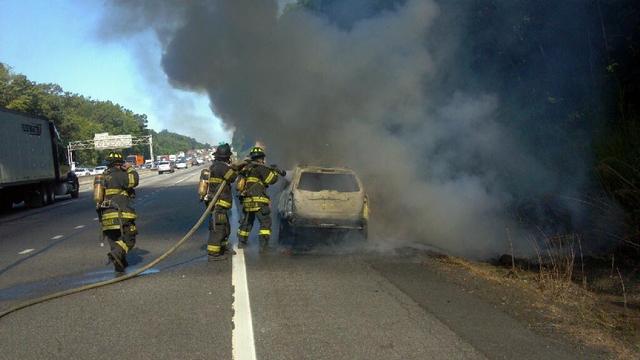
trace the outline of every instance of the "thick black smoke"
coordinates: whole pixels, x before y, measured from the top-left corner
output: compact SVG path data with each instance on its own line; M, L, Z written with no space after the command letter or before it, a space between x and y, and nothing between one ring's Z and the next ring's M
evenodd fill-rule
M499 74L492 85L475 74L466 35L474 25L467 15L479 9L470 2L460 6L440 5L430 0L404 0L362 17L354 17L345 25L319 13L296 7L281 12L276 1L222 0L214 1L165 2L147 1L115 3L106 22L105 33L111 36L153 28L164 46L162 65L171 83L180 88L208 92L213 110L238 137L266 144L271 159L289 167L297 163L343 165L356 169L364 179L373 202L372 235L382 243L394 245L412 242L426 243L459 254L481 258L503 251L507 246L507 228L519 247L527 248L527 230L514 220L520 201L533 201L531 216L540 212L539 199L546 195L574 197L584 189L589 157L579 151L572 153L570 172L558 165L576 143L588 142L588 136L557 126L550 130L548 120L535 115L525 99L504 101L506 79ZM564 203L557 206L567 210L568 224L579 220L582 208ZM562 101L562 94L544 94L545 102ZM528 85L520 79L511 79L515 90ZM567 143L546 142L549 131L552 139L564 139ZM505 121L505 114L513 117L511 123ZM541 219L537 227L546 228ZM343 7L351 12L358 7Z

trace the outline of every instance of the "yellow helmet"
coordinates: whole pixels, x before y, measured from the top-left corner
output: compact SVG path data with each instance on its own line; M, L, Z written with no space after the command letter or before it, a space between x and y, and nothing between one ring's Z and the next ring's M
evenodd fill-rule
M264 158L266 155L264 151L261 147L256 146L251 149L250 154L249 154L251 159L255 159Z
M124 158L122 154L118 152L113 151L108 154L108 155L106 159L107 161L110 166L118 164L123 164L124 162Z

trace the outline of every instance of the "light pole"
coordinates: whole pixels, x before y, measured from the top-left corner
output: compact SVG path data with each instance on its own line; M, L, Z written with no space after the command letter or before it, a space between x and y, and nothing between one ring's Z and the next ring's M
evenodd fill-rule
M69 144L67 147L68 157L68 161L71 168L71 171L73 171L75 170L75 166L73 164L73 156L72 152L71 147Z
M154 162L155 160L153 149L153 146L152 135L149 135L149 143L150 153L151 161Z

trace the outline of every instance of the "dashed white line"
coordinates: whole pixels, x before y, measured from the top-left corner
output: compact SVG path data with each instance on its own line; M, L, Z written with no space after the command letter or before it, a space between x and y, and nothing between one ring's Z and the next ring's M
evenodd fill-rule
M256 356L251 311L244 256L244 250L234 246L236 253L232 258L232 285L234 289L234 300L233 307L234 311L232 319L234 326L232 332L232 353L233 359L240 360L255 360Z
M98 219L98 217L93 218L94 221L97 221Z
M85 227L85 225L77 225L79 226L75 226L74 229L80 229Z
M63 235L55 235L57 236L53 236L51 239L51 240L55 240L59 239L63 237Z
M21 251L17 254L26 254L31 252L35 250L36 249L31 248L30 249L26 249L22 251Z
M175 184L181 183L182 182L192 177L197 174L199 173L193 173L195 174L191 174L175 182Z

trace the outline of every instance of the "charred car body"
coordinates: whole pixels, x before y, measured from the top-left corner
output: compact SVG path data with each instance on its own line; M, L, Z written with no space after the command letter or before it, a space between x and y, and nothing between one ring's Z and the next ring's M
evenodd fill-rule
M295 241L296 233L303 229L325 229L351 233L355 232L362 238L367 239L367 234L369 211L368 199L360 180L352 170L345 168L333 168L309 166L298 166L292 171L291 176L280 196L278 203L278 213L280 221L280 242Z

